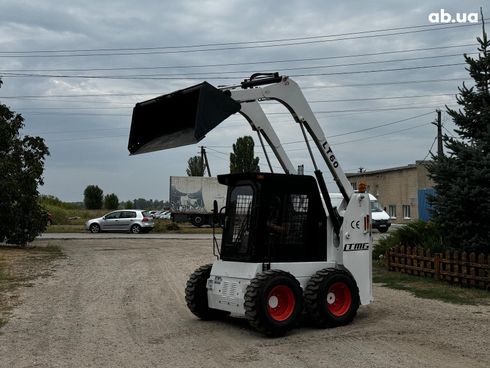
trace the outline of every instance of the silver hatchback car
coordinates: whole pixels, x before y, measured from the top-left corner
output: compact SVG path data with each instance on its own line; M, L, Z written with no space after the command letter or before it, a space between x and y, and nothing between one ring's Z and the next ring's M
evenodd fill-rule
M148 211L128 209L126 210L119 210L111 212L99 218L88 220L85 225L85 229L93 233L98 233L102 231L114 232L119 231L128 231L133 234L146 233L150 231L154 228L154 222Z

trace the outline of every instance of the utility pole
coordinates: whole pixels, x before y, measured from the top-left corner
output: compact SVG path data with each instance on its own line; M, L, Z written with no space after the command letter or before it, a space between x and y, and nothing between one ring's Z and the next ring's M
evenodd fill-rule
M208 173L209 178L210 176L211 178L211 174L209 165L206 152L204 146L201 146L201 161L203 165L203 170L205 165L206 168Z
M443 150L443 146L442 127L441 114L441 110L438 109L436 110L437 114L437 119L436 123L432 123L437 126L437 149L438 157L442 157L444 155Z

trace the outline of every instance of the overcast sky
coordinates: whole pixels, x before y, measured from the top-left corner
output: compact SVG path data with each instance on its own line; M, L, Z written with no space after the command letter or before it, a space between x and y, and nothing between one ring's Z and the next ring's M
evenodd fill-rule
M51 153L46 162L42 193L54 195L65 201L82 201L84 188L90 184L99 185L106 193L114 193L122 200L141 198L168 199L170 175L185 175L188 158L199 153L198 145L129 157L127 146L132 110L135 103L205 81L215 85L234 84L256 72L278 72L292 77L303 89L344 171L371 170L407 165L426 158L436 136L435 109L455 104L455 95L464 80L468 79L462 54L477 52L476 37L481 34L481 23L462 23L434 24L429 21L430 13L449 13L453 18L478 12L484 1L293 1L235 0L157 1L18 1L3 0L0 5L0 75L4 83L0 91L0 101L23 115L25 122L24 134L44 136ZM229 172L230 147L240 135L253 135L262 171L269 171L257 138L244 119L238 115L230 117L199 143L206 146L213 175ZM301 132L283 107L268 103L264 106L294 165L305 164L306 174L312 174L313 168L303 144L297 142ZM454 125L443 112L444 132L451 133ZM278 161L272 160L275 170L280 171Z

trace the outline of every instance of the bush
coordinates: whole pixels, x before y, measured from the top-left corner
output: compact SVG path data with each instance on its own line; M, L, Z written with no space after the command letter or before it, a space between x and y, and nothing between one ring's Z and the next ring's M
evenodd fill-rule
M411 247L417 246L425 249L429 249L434 252L441 252L447 249L443 244L440 229L433 222L415 221L397 229L378 241L373 250L373 260L379 260L380 256L385 254L387 250L398 245L410 246Z
M180 230L180 226L176 223L175 222L171 222L167 224L167 227L166 225L167 230L171 231L175 231Z

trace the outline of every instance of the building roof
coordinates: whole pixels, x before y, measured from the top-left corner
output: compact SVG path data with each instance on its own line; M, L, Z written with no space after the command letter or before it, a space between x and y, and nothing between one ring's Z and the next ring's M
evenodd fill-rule
M368 171L352 173L346 173L347 178L352 177L380 174L389 172L406 170L415 169L419 166L429 161L426 161L420 160L415 162L415 164L409 164L405 166L396 167L383 169Z

